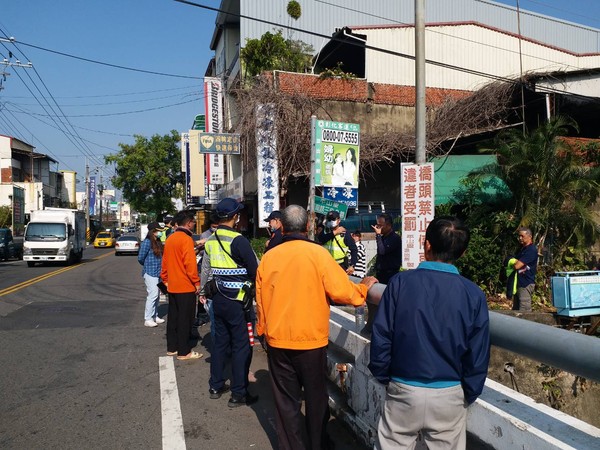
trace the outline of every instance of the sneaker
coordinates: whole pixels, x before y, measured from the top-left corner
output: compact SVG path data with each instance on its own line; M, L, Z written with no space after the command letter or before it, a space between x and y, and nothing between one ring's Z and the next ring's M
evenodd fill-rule
M215 389L211 388L209 389L210 399L219 399L224 393L229 392L230 388L230 386L226 384L220 389Z
M148 320L144 322L144 326L149 327L155 327L159 325L153 320Z
M259 396L255 395L250 395L249 393L244 396L240 397L232 395L228 403L228 407L234 408L246 405L250 405L258 401Z
M161 324L165 322L165 319L163 319L157 316L154 321L158 324Z

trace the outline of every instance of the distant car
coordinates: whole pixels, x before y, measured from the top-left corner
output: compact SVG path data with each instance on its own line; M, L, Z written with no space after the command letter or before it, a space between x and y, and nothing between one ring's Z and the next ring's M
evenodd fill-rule
M12 231L7 228L0 228L0 259L7 260L14 257L21 260L23 252L23 245L22 238L16 238L20 240L16 242L13 238Z
M128 254L133 254L137 255L139 253L140 243L138 238L134 235L123 235L117 239L115 246L115 255Z
M95 248L114 247L116 242L114 235L110 232L106 232L104 231L97 234L93 244Z

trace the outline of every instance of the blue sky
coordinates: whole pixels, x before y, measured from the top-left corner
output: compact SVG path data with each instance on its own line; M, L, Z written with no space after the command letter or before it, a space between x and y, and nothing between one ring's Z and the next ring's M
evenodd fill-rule
M60 161L59 168L77 171L83 181L86 155L91 151L97 158L89 158L90 167L97 167L102 161L102 155L119 151L118 143L134 143L133 133L148 136L189 129L195 115L203 112L202 79L212 54L209 49L216 13L167 0L107 0L99 1L63 0L51 2L43 0L2 0L2 13L0 17L0 30L20 42L90 59L133 68L199 78L182 78L155 75L107 67L62 56L23 45L0 44L0 59L7 58L10 49L21 62L31 61L36 69L7 69L11 73L3 83L4 90L0 91L0 102L5 110L0 112L0 133L22 136L27 142L33 142L39 152L50 154ZM26 88L25 84L41 99L35 85L47 96L44 83L81 137L88 142L84 144L75 138L76 147L47 116L35 116L30 113L46 114ZM218 7L220 1L204 1L207 5ZM150 111L131 113L152 108L161 108Z
M520 0L519 3L521 9L529 10L568 21L585 25L595 28L600 28L600 1L596 0ZM503 3L516 8L517 0L493 0L499 3Z
M37 151L48 154L59 160L59 169L77 170L80 180L84 178L86 155L92 153L94 157L88 157L92 169L102 163L102 155L119 151L118 143L132 143L134 133L146 136L167 134L173 129L180 131L189 129L195 114L203 113L202 80L208 63L213 54L209 49L216 13L169 0L57 0L1 0L0 36L7 34L23 44L0 44L0 60L8 57L9 49L15 55L11 60L31 61L36 69L3 69L10 73L0 92L0 134L15 135L36 146ZM520 0L520 7L600 29L600 0ZM76 138L71 142L46 115L26 86L41 98L38 88L49 98L44 83L85 144ZM149 71L178 75L191 78L155 75L103 66L66 57L24 45L28 44L97 61ZM196 0L200 3L218 8L220 0ZM304 9L310 7L311 0L301 0ZM516 0L498 0L515 7ZM105 176L111 176L111 170L105 169Z

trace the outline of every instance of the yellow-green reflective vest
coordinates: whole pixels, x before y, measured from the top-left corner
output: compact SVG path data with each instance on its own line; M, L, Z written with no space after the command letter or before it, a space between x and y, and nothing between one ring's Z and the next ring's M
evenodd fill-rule
M243 300L243 295L242 287L245 282L250 282L246 268L238 265L231 257L231 244L236 237L241 236L239 232L219 228L206 241L204 250L205 252L204 256L209 258L212 274L216 281L220 292L226 297L237 300Z
M342 264L343 263L348 251L348 247L346 245L344 241L344 234L334 236L330 241L326 242L324 246L329 252L338 264Z

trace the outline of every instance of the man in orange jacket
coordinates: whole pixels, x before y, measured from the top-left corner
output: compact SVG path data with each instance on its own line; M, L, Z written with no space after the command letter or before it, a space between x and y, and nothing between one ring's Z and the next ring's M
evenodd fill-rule
M177 360L192 360L201 358L203 354L192 351L189 341L196 305L196 298L200 290L200 283L194 246L193 233L196 223L193 212L187 211L181 211L174 218L179 227L173 233L165 243L162 262L161 279L166 284L169 295L169 301L167 327L167 355L172 356L177 355Z
M354 284L325 248L307 239L308 219L307 211L298 205L290 205L282 212L283 242L264 255L258 268L256 280L257 321L257 335L264 335L268 348L268 362L277 414L276 423L280 450L304 448L321 449L330 448L325 426L329 419L328 396L326 386L327 372L326 357L329 329L329 298L336 303L357 306L364 305L368 290L377 280L373 277L365 277L360 284ZM302 387L304 391L306 418L305 433L301 414ZM304 441L303 434L308 434L308 443Z

